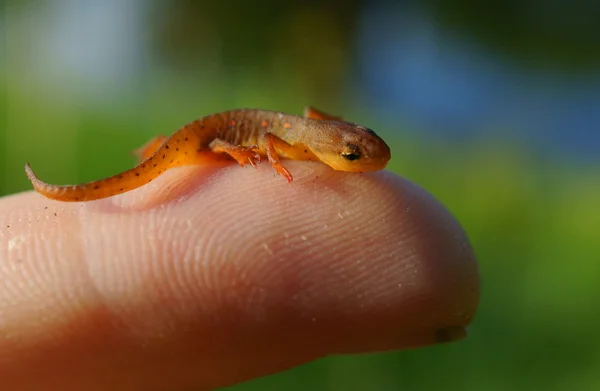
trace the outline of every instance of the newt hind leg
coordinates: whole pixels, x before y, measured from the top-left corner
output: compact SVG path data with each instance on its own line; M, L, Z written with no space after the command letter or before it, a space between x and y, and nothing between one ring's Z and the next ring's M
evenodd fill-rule
M215 153L220 154L227 154L238 162L242 167L248 164L256 168L256 164L261 163L261 157L258 151L258 145L248 146L250 147L242 146L237 146L221 139L215 139L209 144L209 148Z
M132 154L136 156L139 163L143 162L154 154L167 139L167 137L163 135L158 135L150 140L145 144L139 148L132 151Z

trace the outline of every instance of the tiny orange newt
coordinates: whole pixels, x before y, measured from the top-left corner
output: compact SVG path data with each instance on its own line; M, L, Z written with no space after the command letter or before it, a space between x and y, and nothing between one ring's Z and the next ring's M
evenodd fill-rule
M150 182L170 168L185 165L214 163L229 155L243 167L246 163L254 166L261 161L261 157L266 157L276 172L292 182L292 174L280 163L280 158L309 161L320 161L339 171L354 172L376 171L385 168L391 156L389 147L373 130L351 123L308 106L304 111L304 117L271 111L252 109L242 109L223 112L204 117L185 125L169 137L157 136L134 152L138 156L139 164L133 168L111 177L79 185L55 185L46 183L38 179L28 163L25 167L26 174L37 192L50 199L70 202L87 201L104 198L130 191Z

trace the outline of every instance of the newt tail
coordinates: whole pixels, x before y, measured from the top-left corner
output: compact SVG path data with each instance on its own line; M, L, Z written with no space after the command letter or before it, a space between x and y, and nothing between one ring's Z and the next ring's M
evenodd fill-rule
M168 169L173 167L196 163L201 159L202 154L193 147L200 144L197 133L193 131L196 124L192 123L166 140L146 159L135 167L116 175L103 179L83 184L62 186L45 183L38 178L29 164L25 165L26 174L37 192L51 199L71 202L88 201L105 198L136 189L154 180Z

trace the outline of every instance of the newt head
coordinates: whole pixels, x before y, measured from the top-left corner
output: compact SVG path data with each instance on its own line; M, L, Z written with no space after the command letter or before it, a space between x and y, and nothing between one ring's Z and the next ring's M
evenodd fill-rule
M356 124L340 121L319 121L318 137L311 138L309 145L311 150L319 160L336 170L350 172L376 171L385 168L391 157L390 147L372 130Z

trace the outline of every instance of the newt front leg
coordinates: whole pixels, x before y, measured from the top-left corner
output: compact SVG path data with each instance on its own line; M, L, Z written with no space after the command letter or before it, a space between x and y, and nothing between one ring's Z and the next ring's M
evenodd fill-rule
M304 110L304 117L311 119L320 120L328 120L343 121L343 117L336 116L326 113L311 106L306 106Z
M268 132L263 135L263 140L268 160L277 173L285 177L290 184L293 180L293 178L290 172L280 162L277 150L284 151L289 151L295 153L296 150L293 146L271 133Z

